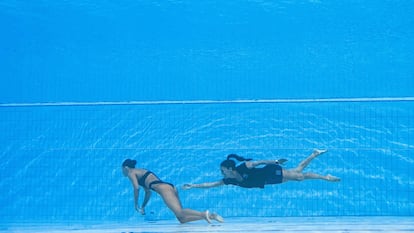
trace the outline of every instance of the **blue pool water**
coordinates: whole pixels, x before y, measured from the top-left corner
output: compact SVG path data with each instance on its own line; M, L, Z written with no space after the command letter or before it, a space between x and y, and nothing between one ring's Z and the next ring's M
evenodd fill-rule
M204 223L197 222L181 225L173 221L142 222L104 223L91 222L87 223L63 224L27 224L12 225L5 229L0 229L0 232L22 232L39 233L44 232L47 228L47 232L64 233L78 232L81 233L102 233L125 232L136 233L140 232L155 233L161 233L178 232L182 233L207 232L225 233L242 232L321 232L344 233L342 232L356 233L379 232L394 232L403 233L414 232L414 219L407 217L333 217L301 218L295 217L273 218L233 218L224 224L218 224L208 225Z
M263 190L228 187L214 189L179 191L184 206L199 210L210 209L227 217L322 216L355 216L376 215L411 216L414 212L413 196L414 192L412 169L413 165L414 101L402 102L288 103L230 104L90 106L36 107L1 107L2 174L1 190L5 190L1 198L2 206L0 214L3 218L15 221L52 219L57 220L124 220L138 217L132 206L132 189L128 180L121 175L120 165L125 158L138 159L138 166L153 170L163 179L179 186L185 183L214 181L222 178L218 166L228 153L235 153L256 159L275 159L284 157L290 160L285 167L294 167L312 152L313 148L325 148L330 150L310 163L308 170L323 174L332 174L343 178L339 184L320 181L295 182L267 187ZM147 208L152 213L147 216L158 220L174 218L157 195L153 196Z
M0 4L0 78L0 231L43 231L47 229L61 232L78 230L108 232L203 232L207 231L228 232L243 229L261 229L257 224L266 224L266 229L285 228L289 231L317 231L319 225L337 232L386 230L412 231L414 208L414 91L414 1L324 1L320 0L288 1L144 1L128 0L118 3L107 1L51 1L29 2L6 0ZM309 164L308 171L339 176L342 182L332 183L320 181L291 182L259 189L243 189L229 186L205 190L180 190L183 184L221 180L218 164L231 152L256 159L288 158L287 168L293 168L316 148L328 149L328 153L322 155ZM157 195L153 195L147 207L147 216L141 216L134 211L132 189L128 180L122 176L120 165L125 158L138 159L138 166L152 170L164 180L177 185L183 206L201 211L207 209L220 213L226 218L226 223L206 227L200 222L183 229ZM305 222L305 228L296 228L295 221ZM325 222L334 223L327 228Z
M0 102L118 101L143 100L236 99L292 98L412 96L414 57L414 15L414 3L409 0L385 1L363 1L288 0L284 1L256 0L207 1L175 0L161 1L125 0L121 2L87 0L30 2L13 0L3 0L0 4L0 27L4 32L0 38Z

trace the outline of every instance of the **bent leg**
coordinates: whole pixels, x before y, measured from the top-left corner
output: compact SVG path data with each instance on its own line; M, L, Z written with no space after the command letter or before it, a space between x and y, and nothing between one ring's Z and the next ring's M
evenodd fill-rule
M190 209L183 209L177 193L176 189L171 186L168 184L156 184L155 186L154 184L154 189L163 199L168 208L172 210L175 215L180 222L180 223L184 223L203 219L207 221L208 221L207 217L206 212L201 212Z
M314 173L309 172L307 173L302 173L303 169L307 167L312 160L318 156L326 152L328 150L321 150L315 149L311 155L304 160L294 169L287 170L283 170L283 182L292 181L301 181L309 179L317 179L329 181L333 182L337 182L340 181L340 178L330 175L329 174L325 176Z
M300 163L295 169L296 170L300 173L302 172L304 168L306 168L313 159L322 154L328 151L326 150L321 150L315 149L312 154Z

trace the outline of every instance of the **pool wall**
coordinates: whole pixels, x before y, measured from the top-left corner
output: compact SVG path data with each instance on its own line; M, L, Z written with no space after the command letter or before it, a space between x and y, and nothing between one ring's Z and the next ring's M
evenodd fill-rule
M150 169L162 179L176 185L184 207L200 210L210 209L227 217L322 216L412 216L414 212L414 180L413 175L414 155L414 105L412 101L386 102L281 103L172 104L7 107L0 107L0 171L1 175L0 218L4 221L22 221L101 220L116 221L140 219L133 207L133 193L131 184L121 173L121 162L127 158L137 159L139 167ZM322 155L314 160L305 171L334 175L342 178L340 183L332 183L315 180L268 186L264 189L245 189L233 186L227 186L210 189L194 189L185 191L180 188L183 184L221 180L219 165L229 152L256 159L269 159L288 158L285 168L293 168L315 148L328 149L328 153ZM147 219L170 219L174 217L164 204L159 196L154 193L147 207ZM140 203L144 199L141 190Z

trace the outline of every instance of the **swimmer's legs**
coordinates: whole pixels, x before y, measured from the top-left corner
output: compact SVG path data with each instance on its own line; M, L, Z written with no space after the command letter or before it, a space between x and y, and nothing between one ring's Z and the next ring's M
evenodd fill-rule
M332 182L336 182L340 181L340 178L333 176L329 174L325 176L320 175L318 174L312 173L308 172L310 173L304 173L303 176L303 180L310 179L319 179L328 181Z
M209 211L202 212L182 207L178 194L177 190L173 187L167 184L157 184L154 189L162 198L169 209L173 212L180 223L185 223L193 221L201 220L205 220L211 224L211 219L221 222L224 221L222 217L214 213L210 214Z
M291 169L287 170L283 169L283 182L290 181L301 181L309 179L317 179L324 180L332 182L336 182L340 181L340 178L333 176L329 174L325 176L318 174L310 172L306 173L302 173L303 169L307 167L312 160L318 156L328 151L326 150L321 150L315 149L311 155L300 163L295 169Z
M317 179L324 180L332 182L339 182L340 180L340 178L333 176L329 174L324 176L319 174L313 173L312 172L304 173L299 172L295 169L291 169L287 170L283 169L283 182L292 181L300 181L312 179Z
M306 168L313 159L322 154L328 151L326 150L321 150L315 149L312 154L300 163L295 169L296 171L301 173L302 172L304 168Z

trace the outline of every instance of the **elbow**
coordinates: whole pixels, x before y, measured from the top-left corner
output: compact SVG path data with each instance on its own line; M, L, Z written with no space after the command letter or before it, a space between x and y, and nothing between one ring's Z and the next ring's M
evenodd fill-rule
M246 167L249 169L253 168L254 166L255 165L251 162L245 162Z

